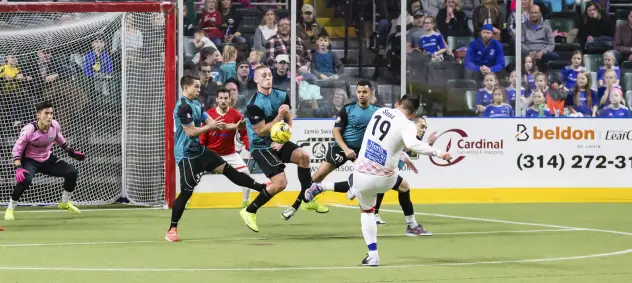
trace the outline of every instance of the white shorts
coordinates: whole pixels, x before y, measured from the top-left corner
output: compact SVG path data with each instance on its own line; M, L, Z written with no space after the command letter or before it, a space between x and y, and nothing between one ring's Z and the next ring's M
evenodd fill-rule
M370 210L374 208L376 204L377 194L384 193L393 188L401 177L395 175L387 177L383 176L379 176L353 171L352 183L350 184L353 188L360 206L362 210Z
M221 156L223 159L225 161L236 170L242 172L247 172L248 168L246 164L239 154L237 153L232 153L232 154Z

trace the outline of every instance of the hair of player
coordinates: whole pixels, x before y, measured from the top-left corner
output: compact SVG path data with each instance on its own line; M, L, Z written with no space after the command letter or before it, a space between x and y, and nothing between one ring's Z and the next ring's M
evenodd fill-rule
M228 95L230 99L230 91L224 87L223 86L219 88L216 93L216 97L220 98L219 97L220 93L224 93L228 94Z
M39 112L44 109L49 108L53 108L53 104L49 101L43 101L41 102L40 102L35 105L36 111L37 112Z
M365 79L358 81L356 87L361 86L366 86L370 89L373 90L373 88L372 83L368 80Z
M266 69L271 69L266 65L260 65L256 67L255 66L254 73L256 74L259 70Z
M227 84L231 83L235 84L237 88L238 93L240 89L240 84L238 80L235 78L231 77L227 79L224 83L224 88Z
M399 103L400 107L402 107L411 114L416 112L420 105L420 103L419 99L409 94L405 94L400 100Z
M194 81L198 81L200 80L199 77L194 76L190 75L186 75L182 77L180 81L181 88L183 89L192 85L196 82Z

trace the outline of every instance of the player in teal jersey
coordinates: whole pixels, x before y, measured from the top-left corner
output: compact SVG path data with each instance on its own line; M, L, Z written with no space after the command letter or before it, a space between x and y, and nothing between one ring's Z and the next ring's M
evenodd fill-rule
M290 98L286 92L272 88L272 72L267 66L262 65L254 69L254 80L257 84L257 91L248 102L246 113L247 119L246 124L249 137L250 149L252 158L271 181L270 185L258 195L249 206L240 211L240 215L248 227L255 232L259 230L256 223L256 212L275 195L285 189L287 185L287 178L284 171L286 163L293 163L297 165L298 178L301 184L301 193L294 206L287 209L289 210L299 206L303 201L304 191L311 186L310 158L308 153L290 141L281 144L273 143L270 137L270 130L275 123L284 121L292 127L292 114L290 108ZM286 211L281 215L285 218Z
M165 237L168 241L179 241L177 230L178 223L192 194L195 187L206 172L213 172L224 175L232 182L239 186L249 188L260 192L265 190L266 186L257 182L248 175L237 171L229 165L218 155L214 152L210 151L200 144L198 136L211 130L221 130L226 128L227 124L212 119L203 111L202 106L197 100L200 92L200 82L199 78L186 75L181 79L180 84L184 94L178 101L174 110L174 118L176 127L174 152L180 173L180 193L173 206L170 228Z

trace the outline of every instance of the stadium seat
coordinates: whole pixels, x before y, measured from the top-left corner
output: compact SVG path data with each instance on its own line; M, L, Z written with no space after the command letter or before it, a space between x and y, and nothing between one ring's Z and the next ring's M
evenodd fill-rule
M315 85L319 86L321 95L325 100L331 99L333 93L335 89L339 88L344 90L349 98L351 94L351 88L349 83L343 80L316 80Z
M549 25L553 31L557 30L560 32L568 32L572 29L574 28L574 22L572 19L562 18L556 18L552 19L549 19L545 20L545 24Z
M590 78L589 76L590 82L590 84L593 89L598 89L599 84L597 74L597 72L590 72Z
M499 83L501 86L506 88L510 86L510 81L506 79L499 79Z
M197 53L197 49L194 44L193 42L193 38L191 37L184 37L183 41L184 61L191 61Z
M616 21L616 26L617 26L619 25L627 22L627 20L621 19L620 19Z
M474 113L476 112L476 93L478 92L471 90L467 91L466 92L466 102L469 109L471 111Z
M581 50L581 47L577 44L561 43L557 43L556 42L554 51L560 56L560 60L564 60L568 62L572 57L573 52L577 50Z
M551 61L547 62L547 70L561 70L565 67L571 64L570 63L569 61L557 60L553 60L555 61Z
M615 18L618 20L626 20L629 14L630 10L631 9L617 9L615 13Z
M621 83L623 87L626 91L632 91L632 73L625 73L623 78L623 82L621 82Z
M576 12L574 11L563 11L561 12L554 12L548 17L551 19L569 19L573 20L576 15Z
M583 63L587 70L591 72L595 72L597 71L599 67L603 65L603 55L601 54L585 54L583 59Z
M626 104L629 108L631 104L632 106L632 90L630 90L626 92L625 97Z
M463 78L464 69L463 65L457 62L453 61L445 61L443 62L434 62L429 64L429 71L427 75L428 87L433 92L439 92L443 93L446 81L455 79L459 79Z
M470 108L468 104L468 99L466 95L467 91L476 91L477 87L476 81L472 80L449 80L446 84L446 98L445 111L446 113L455 112L460 113L464 112L471 113Z
M447 38L447 42L449 46L453 51L462 47L467 47L474 39L474 37L468 36L450 36Z
M516 57L514 56L504 56L505 62L505 67L510 66L515 66L516 61Z
M626 61L622 62L620 68L621 66L621 72L624 73L632 73L632 61Z

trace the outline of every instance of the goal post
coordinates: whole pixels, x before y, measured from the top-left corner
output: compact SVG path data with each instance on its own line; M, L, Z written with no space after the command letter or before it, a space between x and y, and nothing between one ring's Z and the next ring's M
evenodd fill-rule
M0 204L7 204L15 183L10 153L22 126L35 120L35 103L44 100L51 101L55 107L55 117L60 123L64 134L72 146L86 152L87 158L83 163L69 158L55 145L53 153L76 167L79 172L78 184L73 199L78 205L97 205L113 203L123 195L133 204L152 206L172 206L175 196L174 122L173 113L177 97L177 56L176 39L177 10L174 2L57 2L17 3L0 3L0 120L0 156L5 162L0 167ZM37 175L19 203L29 205L55 205L61 194L64 179Z

